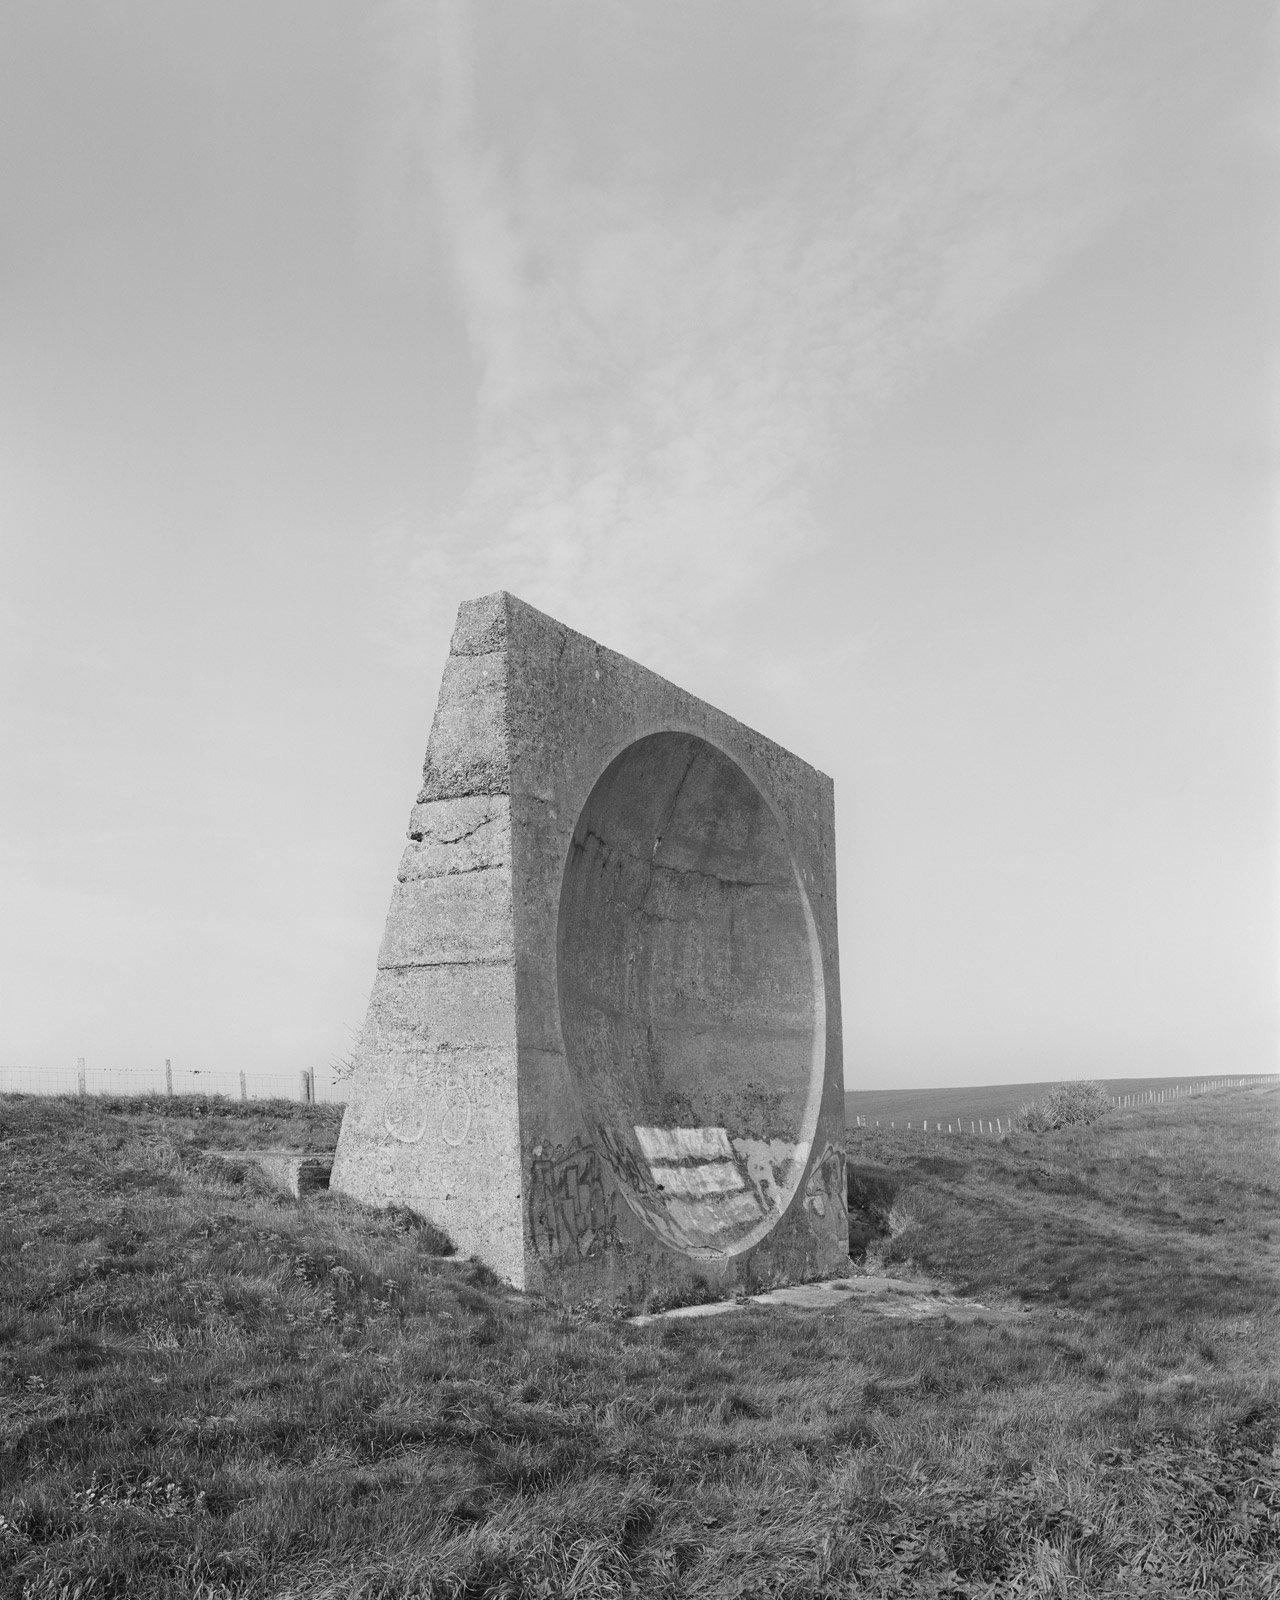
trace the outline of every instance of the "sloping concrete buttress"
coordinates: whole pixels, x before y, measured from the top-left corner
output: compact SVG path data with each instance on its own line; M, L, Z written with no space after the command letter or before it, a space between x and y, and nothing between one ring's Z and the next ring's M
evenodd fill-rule
M330 1185L374 1205L401 1204L424 1215L514 1286L563 1299L632 1298L685 1290L696 1280L752 1290L831 1275L847 1267L842 1066L831 779L739 722L503 592L461 606L392 900Z

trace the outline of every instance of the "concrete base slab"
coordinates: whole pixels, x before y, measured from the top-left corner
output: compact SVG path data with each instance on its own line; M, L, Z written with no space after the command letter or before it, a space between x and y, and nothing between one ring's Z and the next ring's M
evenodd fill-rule
M753 1306L782 1307L813 1311L852 1307L865 1314L914 1321L945 1317L955 1320L1007 1319L1024 1314L1013 1307L990 1307L976 1301L964 1299L926 1279L905 1280L867 1275L847 1278L838 1278L775 1289L758 1295L674 1308L666 1311L633 1316L627 1320L640 1327L659 1320L714 1316Z
M205 1158L231 1166L251 1165L257 1168L271 1188L300 1200L307 1193L328 1189L333 1158L282 1149L245 1150L204 1149L201 1153Z

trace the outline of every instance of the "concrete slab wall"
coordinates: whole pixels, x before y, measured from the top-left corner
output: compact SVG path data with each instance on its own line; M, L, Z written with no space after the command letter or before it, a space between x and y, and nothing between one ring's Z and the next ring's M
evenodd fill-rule
M422 787L410 815L409 838L397 874L330 1186L374 1205L406 1205L442 1227L462 1253L478 1255L518 1288L526 1283L518 1108L509 752L507 738L507 661L501 635L467 632L465 614L455 635L428 744Z

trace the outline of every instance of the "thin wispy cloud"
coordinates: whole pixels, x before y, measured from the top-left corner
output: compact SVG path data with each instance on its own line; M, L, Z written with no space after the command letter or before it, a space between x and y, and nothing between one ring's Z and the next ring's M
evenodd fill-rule
M1022 299L1099 225L1112 203L1113 98L1126 88L1091 72L1101 52L1091 8L1064 7L1060 18L934 4L853 9L791 8L771 21L786 58L777 89L792 102L774 121L780 143L751 171L732 159L734 137L751 140L750 107L729 106L720 135L729 171L711 148L691 174L649 121L654 82L647 13L615 7L573 37L613 89L611 127L593 127L581 106L547 86L523 100L517 76L522 32L536 33L542 13L507 13L500 44L467 9L445 4L400 25L415 37L400 54L400 103L417 128L477 367L474 465L470 484L446 525L424 529L411 563L412 591L443 617L462 596L502 585L615 643L659 658L716 651L724 636L706 622L709 597L723 615L764 593L778 572L837 535L813 511L830 469L856 448L860 427L930 366ZM686 28L681 48L705 54L724 40L723 28ZM500 76L507 118L486 114L486 79ZM1078 94L1064 93L1063 55L1079 53ZM609 142L606 171L591 144Z
M0 1061L300 1069L343 1050L360 1015L457 601L501 584L652 667L818 763L836 783L846 1044L850 1079L941 1081L1065 1070L1202 1070L1205 1057L1269 1065L1275 1042L1274 400L1276 179L1274 4L1193 0L538 0L340 0L284 10L228 0L211 7L10 6L0 58L0 207L16 249L0 312L0 720Z

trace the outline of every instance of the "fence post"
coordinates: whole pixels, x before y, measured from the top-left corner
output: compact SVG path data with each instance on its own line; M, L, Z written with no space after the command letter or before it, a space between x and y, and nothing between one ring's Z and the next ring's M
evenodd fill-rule
M247 1092L246 1075L244 1069L240 1069L239 1074L239 1081L240 1097L241 1101L247 1101Z
M301 1096L304 1103L313 1103L314 1091L313 1074L312 1069L304 1069L301 1074Z
M86 1081L85 1058L81 1056L77 1058L77 1069L78 1093L80 1097L84 1097L86 1093Z
M170 1058L165 1058L165 1088L166 1096L172 1097L173 1093L172 1067Z

